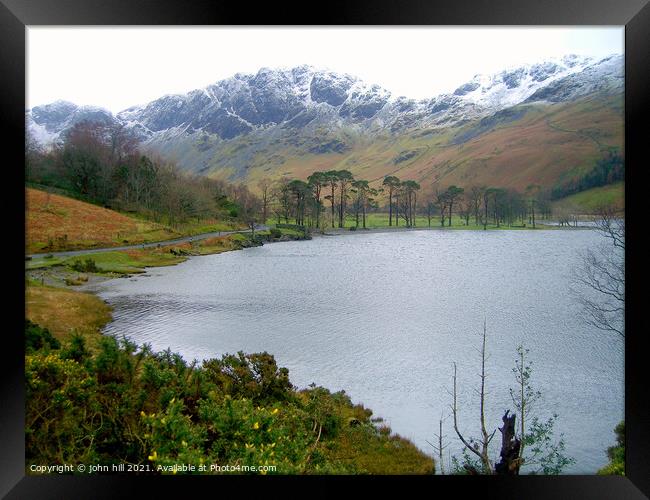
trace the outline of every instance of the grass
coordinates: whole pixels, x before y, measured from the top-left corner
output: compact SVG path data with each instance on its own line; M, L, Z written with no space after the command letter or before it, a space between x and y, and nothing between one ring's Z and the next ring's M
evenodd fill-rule
M127 215L75 199L31 188L26 188L26 253L36 253L119 246L161 241L209 232L230 230L244 228L241 224L231 223L214 219L202 219L189 221L172 227L146 220L139 216Z
M410 441L398 435L394 434L388 426L379 424L382 419L372 419L379 423L375 424L368 420L372 415L372 411L360 404L350 407L343 405L337 405L337 412L346 424L342 426L336 438L323 443L319 449L329 460L350 465L360 474L379 474L383 475L398 474L433 474L435 467L434 460L420 450ZM301 392L298 396L305 401L305 393Z
M371 213L366 215L366 229L373 229L396 228L394 229L407 228L403 219L399 219L399 226L395 226L395 221L393 218L393 225L389 227L388 222L389 217L388 213ZM452 217L452 226L448 227L448 218L445 218L445 224L444 229L463 230L483 230L483 224L474 224L474 218L470 217L469 225L465 225L465 220L456 215ZM502 223L498 228L495 224L489 223L487 229L492 230L496 229L501 230L511 230L532 229L532 225L526 224L525 228L521 226L521 222L518 219L512 227ZM425 216L417 216L415 219L415 228L429 228L428 218ZM440 222L440 217L437 215L431 218L431 229L442 229ZM349 216L346 217L345 230L356 225L356 218ZM544 226L543 220L536 220L536 226L547 229L553 226ZM325 230L332 230L331 224L327 221L324 226ZM360 216L359 227L360 231L363 226L362 219ZM267 224L274 224L278 219L272 221L268 219ZM335 226L335 230L340 229Z
M239 234L234 234L232 235L214 237L199 241L195 248L200 255L214 254L241 248L241 243L246 240L246 236Z
M90 348L96 345L101 337L98 335L101 328L111 320L111 308L95 295L39 284L35 282L28 282L26 288L26 318L39 325L48 328L55 337L60 340L67 339L74 331L85 337Z
M142 273L148 267L157 267L175 265L184 261L191 255L207 255L240 249L250 241L249 235L239 234L231 234L197 241L171 245L161 245L160 247L138 248L127 250L99 252L91 254L67 257L37 257L27 261L26 270L46 269L58 266L63 266L72 269L74 264L78 262L82 263L89 259L93 261L99 274L114 274L121 275ZM282 230L282 234L301 234L290 230Z
M145 267L154 267L172 265L179 263L187 258L164 251L162 249L136 249L125 251L118 251L97 253L89 256L82 256L70 257L64 260L62 264L70 266L76 261L82 261L89 258L93 260L100 272L106 273L129 274L143 272Z
M332 460L352 464L364 473L373 474L434 474L434 461L410 442L398 435L391 435L391 429L385 426L380 427L378 431L363 426L345 428L325 454Z
M102 247L161 240L177 237L180 233L161 225L135 219L111 210L70 198L30 188L26 188L26 225L27 253Z
M30 260L26 261L26 270L41 269L61 265L67 259L59 257L50 257L46 256L33 258Z
M604 206L614 206L620 209L624 208L624 198L625 190L623 181L609 185L590 189L569 196L554 202L553 207L555 211L566 209L577 209L582 212L593 212Z

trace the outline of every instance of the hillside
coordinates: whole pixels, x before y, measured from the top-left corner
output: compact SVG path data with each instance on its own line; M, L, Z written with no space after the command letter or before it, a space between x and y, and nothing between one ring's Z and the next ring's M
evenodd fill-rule
M31 188L26 188L26 253L48 252L52 251L115 246L170 239L181 234L159 224L138 220L108 209L63 196Z
M395 175L402 179L413 179L428 187L437 181L444 185L495 185L523 190L531 183L550 188L557 182L588 171L611 147L622 149L623 131L621 116L622 99L613 97L606 100L586 99L566 104L522 104L500 115L452 129L415 131L395 137L379 136L372 140L352 137L342 132L336 137L328 136L328 140L354 143L346 152L311 153L301 144L287 146L281 143L270 152L256 155L247 169L246 181L254 187L256 180L265 177L278 178L284 175L305 180L315 170L348 169L357 177L379 182L385 175ZM223 167L217 165L206 173L210 176L225 179L231 178L235 170L227 165L230 155L222 156ZM249 138L232 141L232 149L251 147Z
M553 204L555 212L570 211L576 211L580 213L592 213L597 212L600 207L612 207L618 210L624 210L625 195L623 182L618 182L609 185L590 189L568 196L559 200Z

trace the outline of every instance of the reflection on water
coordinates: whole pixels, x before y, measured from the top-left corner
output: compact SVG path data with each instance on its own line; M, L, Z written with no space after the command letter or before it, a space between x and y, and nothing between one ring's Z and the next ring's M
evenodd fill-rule
M104 332L128 337L139 344L149 342L156 351L170 347L189 360L209 358L236 351L273 353L279 365L288 367L293 384L303 388L313 382L333 390L344 390L356 401L370 407L398 433L409 438L427 453L440 417L449 415L452 362L457 362L461 430L478 437L478 406L474 390L478 385L480 335L485 318L488 331L488 423L495 429L505 408L512 408L508 388L514 385L513 368L518 342L529 348L533 367L533 383L543 392L543 401L536 405L540 418L559 413L555 433L564 432L568 454L577 459L571 473L592 473L608 461L604 450L615 442L613 428L623 417L623 341L584 325L579 316L579 307L568 291L570 271L578 263L578 252L600 241L598 233L583 231L425 231L361 234L268 245L214 256L195 257L175 267L152 269L144 276L110 281L98 286L99 294L114 307L114 320ZM453 453L461 449L449 418L444 431Z

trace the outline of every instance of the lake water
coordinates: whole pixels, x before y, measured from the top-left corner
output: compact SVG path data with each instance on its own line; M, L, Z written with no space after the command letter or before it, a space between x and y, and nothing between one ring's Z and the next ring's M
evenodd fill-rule
M565 435L568 454L577 460L565 473L593 473L607 462L606 448L615 443L614 427L624 416L624 346L619 337L588 327L580 317L580 307L569 292L570 270L578 264L580 251L601 242L602 237L590 230L504 231L423 231L353 234L274 244L216 255L195 257L177 266L153 269L134 278L111 280L95 287L101 297L114 306L114 321L105 328L105 334L124 335L139 344L149 342L156 351L170 347L188 360L218 357L225 353L269 351L290 373L290 380L300 388L313 382L334 391L344 389L355 403L363 403L395 430L429 453L442 415L448 450L455 454L461 449L450 417L452 362L457 362L461 432L467 437L480 435L478 401L474 390L479 387L481 331L487 321L487 431L500 427L504 409L513 408L508 389L515 386L513 371L517 344L524 343L533 364L532 383L543 395L533 414L545 419L557 412L556 435ZM497 430L492 457L497 458L500 436Z

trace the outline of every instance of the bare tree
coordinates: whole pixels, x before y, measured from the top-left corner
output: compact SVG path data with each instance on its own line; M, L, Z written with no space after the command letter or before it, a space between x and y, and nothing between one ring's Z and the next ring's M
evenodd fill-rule
M625 336L624 314L625 306L625 224L624 215L612 208L608 207L599 210L594 222L595 229L607 239L594 249L588 249L581 254L581 266L575 269L572 276L572 291L582 305L583 315L587 323L601 330L615 333L623 337Z
M481 356L480 389L476 391L480 397L480 439L466 438L458 428L457 377L456 363L453 367L453 388L451 409L456 433L464 446L463 456L464 460L463 468L470 474L497 474L518 475L522 464L536 465L540 468L532 473L558 474L569 464L574 463L573 459L564 455L565 445L562 436L558 442L553 442L553 427L558 415L553 416L545 422L534 416L529 424L531 406L541 397L541 393L533 389L530 384L531 365L526 358L528 351L521 346L517 348L518 357L513 370L517 384L517 389L510 389L511 398L521 417L519 428L516 423L516 415L507 409L502 417L503 426L499 428L501 435L501 444L499 460L492 463L489 456L489 446L497 429L488 434L485 421L486 388L485 383L487 375L485 370L486 354L486 327L485 321L482 336ZM524 458L524 442L529 450L528 457ZM458 460L453 456L454 468L459 469ZM473 460L467 451L479 458Z
M451 407L453 418L455 431L465 448L477 456L482 464L484 474L493 474L493 468L489 456L489 445L496 431L496 429L489 435L485 426L485 384L486 374L485 370L486 350L486 325L484 321L484 327L482 337L481 360L481 385L479 393L480 399L480 425L481 437L478 443L471 439L467 440L460 431L458 427L457 385L457 368L454 362L453 385L453 398ZM469 473L478 474L478 471L468 469Z
M437 443L432 443L427 440L427 442L434 450L438 455L438 469L441 475L445 475L445 470L443 456L443 452L448 446L448 444L444 444L443 423L445 419L441 416L439 420L439 433L433 435L437 438Z
M485 188L478 186L472 186L469 191L469 195L468 196L472 207L472 211L474 216L475 221L475 225L479 225L480 210L481 202Z
M260 190L262 203L262 223L265 225L268 217L268 210L270 198L270 192L272 185L271 180L267 178L263 178L258 181L257 186Z

